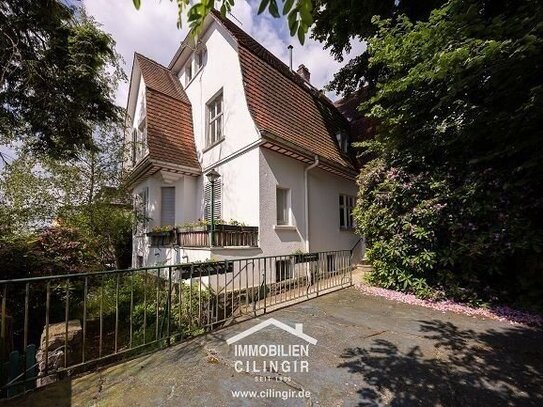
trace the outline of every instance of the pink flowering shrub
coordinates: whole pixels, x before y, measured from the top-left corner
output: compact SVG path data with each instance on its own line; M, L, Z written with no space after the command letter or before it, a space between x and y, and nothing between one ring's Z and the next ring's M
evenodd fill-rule
M529 267L522 269L513 263L523 255L530 244L540 245L539 237L529 228L527 223L497 183L492 181L498 175L490 170L459 182L457 178L445 172L412 171L399 167L387 165L383 159L376 159L367 164L359 178L360 191L355 216L360 233L366 237L368 245L367 256L373 267L370 282L382 287L412 293L424 299L453 298L475 304L504 301L519 303L519 295L528 304L537 303L538 292L543 294L541 275L531 275ZM496 198L489 201L485 194Z

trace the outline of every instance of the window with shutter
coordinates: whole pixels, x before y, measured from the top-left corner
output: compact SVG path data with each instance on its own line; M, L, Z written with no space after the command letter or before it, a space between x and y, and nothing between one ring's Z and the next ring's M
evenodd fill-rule
M217 221L222 218L222 186L220 181L216 181L214 184L214 220ZM211 221L211 183L207 183L204 187L204 215L205 219L209 222Z
M161 226L172 225L172 227L175 223L175 187L161 187Z

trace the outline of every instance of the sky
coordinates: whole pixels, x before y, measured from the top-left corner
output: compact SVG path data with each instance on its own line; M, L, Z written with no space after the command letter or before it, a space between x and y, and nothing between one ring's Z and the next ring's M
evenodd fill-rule
M116 48L124 60L125 71L129 76L134 52L136 51L166 66L187 34L186 23L182 29L177 29L177 6L175 1L165 0L142 0L140 9L136 11L132 0L83 0L86 10L116 41ZM288 45L293 44L293 66L295 70L302 63L311 71L311 83L319 89L332 79L334 74L349 58L341 64L335 61L321 43L308 39L302 47L297 39L290 37L285 19L276 19L267 14L257 15L257 10L260 0L237 0L233 9L230 18L280 59L288 64ZM119 87L117 94L117 103L125 108L128 89L128 82ZM355 43L350 55L356 55L364 49L362 43ZM335 99L334 93L327 93L328 98Z

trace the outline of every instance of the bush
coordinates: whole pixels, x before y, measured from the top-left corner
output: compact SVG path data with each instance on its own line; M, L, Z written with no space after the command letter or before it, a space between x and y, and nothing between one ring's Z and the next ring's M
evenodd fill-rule
M479 0L451 0L432 12L427 21L411 21L403 15L386 21L375 16L376 35L368 40L369 69L376 80L375 86L368 93L373 96L362 105L361 111L377 123L375 138L362 143L363 151L372 160L363 171L359 179L361 189L356 215L360 232L367 237L370 258L375 268L373 280L382 285L427 296L443 293L468 300L499 300L517 303L537 303L543 308L543 265L541 259L543 244L543 191L541 133L543 113L543 77L532 73L543 70L543 33L542 26L543 6L540 1L490 2Z

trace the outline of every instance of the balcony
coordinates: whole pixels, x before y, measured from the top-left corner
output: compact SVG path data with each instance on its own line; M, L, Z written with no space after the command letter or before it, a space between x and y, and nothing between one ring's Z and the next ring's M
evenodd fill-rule
M149 232L148 235L151 239L151 246L156 247L176 245L183 247L258 247L258 227L254 226L249 226L217 224L213 233L213 244L211 244L211 226L207 225L184 227L179 227L166 231L157 231Z

